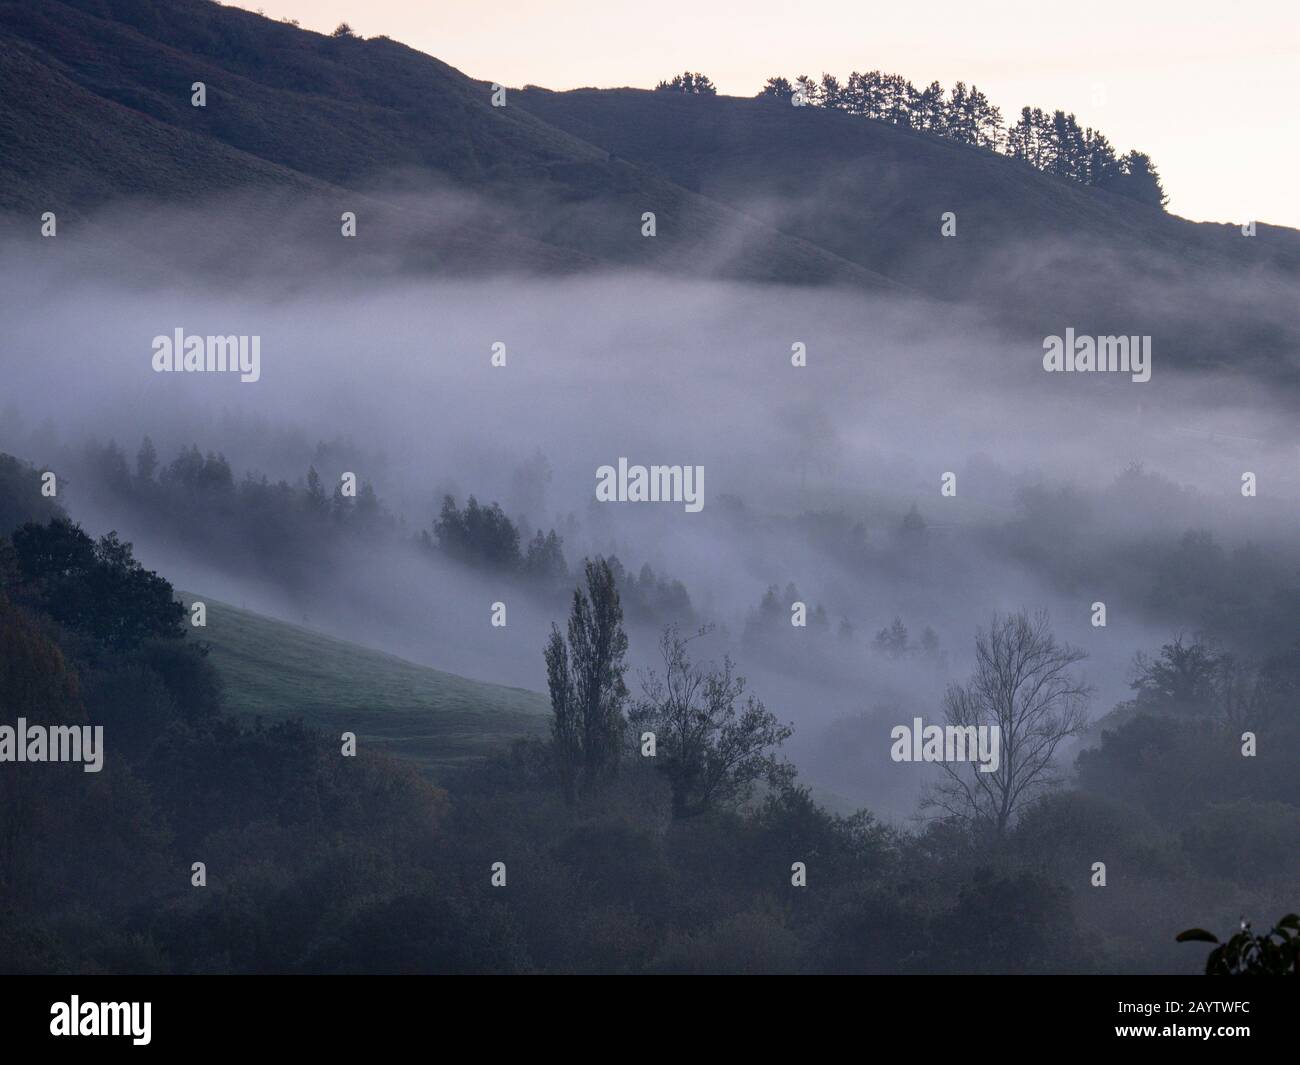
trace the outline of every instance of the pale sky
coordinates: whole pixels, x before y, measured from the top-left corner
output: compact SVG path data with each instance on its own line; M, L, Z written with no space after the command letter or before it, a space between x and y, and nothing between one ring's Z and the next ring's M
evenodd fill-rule
M473 77L515 86L532 83L550 88L644 86L686 69L703 71L725 95L754 96L768 76L833 73L843 78L853 69L900 73L919 85L938 79L948 89L957 79L979 86L1008 119L1026 105L1066 110L1107 135L1119 153L1135 147L1151 155L1161 173L1173 212L1197 220L1240 222L1252 219L1300 228L1300 184L1295 173L1300 150L1300 3L1294 0L1075 0L900 0L893 4L830 0L800 5L792 0L662 0L650 5L619 0L441 0L242 0L234 6L298 20L304 28L327 33L344 19L362 36L386 35L442 60Z

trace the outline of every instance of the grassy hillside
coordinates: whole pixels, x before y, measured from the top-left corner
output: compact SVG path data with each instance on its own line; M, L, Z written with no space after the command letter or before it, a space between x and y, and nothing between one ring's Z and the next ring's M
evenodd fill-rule
M360 743L378 745L395 755L414 760L437 777L518 737L544 734L549 724L547 697L534 692L472 681L189 593L179 593L187 603L201 597L208 607L208 625L201 638L212 646L211 659L225 680L228 711L276 720L298 717L328 733L356 732Z

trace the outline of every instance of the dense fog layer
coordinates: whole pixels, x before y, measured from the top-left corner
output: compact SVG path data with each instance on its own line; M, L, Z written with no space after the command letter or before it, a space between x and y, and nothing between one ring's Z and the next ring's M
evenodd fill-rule
M457 674L545 691L542 642L563 608L414 546L446 495L496 502L526 529L557 529L571 572L588 555L616 553L630 573L646 564L688 589L696 622L718 626L701 648L735 657L755 692L797 731L789 748L806 777L828 792L899 817L912 811L922 768L888 761L888 728L915 716L938 719L944 686L969 672L975 630L995 611L1047 608L1058 636L1087 650L1095 719L1126 697L1130 660L1205 621L1153 603L1127 575L1144 565L1135 552L1172 550L1187 530L1208 530L1225 551L1257 550L1263 574L1296 574L1300 470L1295 397L1225 371L1181 371L1178 346L1152 334L1151 380L1136 384L1127 373L1045 373L1042 336L1009 334L981 309L841 289L765 286L619 270L546 279L507 274L462 278L343 268L303 253L292 276L247 262L232 286L205 269L156 271L130 262L111 272L65 247L41 259L14 244L0 251L4 322L0 448L63 473L59 499L92 533L115 529L178 588L302 623ZM117 441L132 462L146 433L165 464L190 445L226 456L238 481L250 472L299 483L313 465L329 493L347 471L369 484L401 524L393 537L337 553L307 586L256 573L235 535L215 551L160 532L77 463L86 441ZM681 502L597 503L597 469L620 462L704 467L702 510L692 514ZM260 379L243 383L238 373L155 373L154 338L175 334L259 337ZM745 639L746 626L768 587L791 584L830 624ZM934 654L889 657L873 649L873 635L895 619L938 636ZM631 625L631 657L638 667L653 662L658 624ZM900 530L914 503L926 529L909 541ZM508 626L489 626L494 601L508 602ZM1089 623L1094 601L1108 604L1106 628ZM1243 496L1243 474L1254 473L1257 495ZM955 496L940 494L946 473L955 474ZM1135 336L1150 332L1137 318L1123 328ZM795 345L806 351L806 366L791 365ZM493 365L494 344L504 345L505 366Z

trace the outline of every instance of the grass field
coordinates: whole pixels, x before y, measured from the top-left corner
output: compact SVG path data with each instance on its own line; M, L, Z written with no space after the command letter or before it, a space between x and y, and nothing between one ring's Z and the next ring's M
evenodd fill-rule
M436 779L518 737L544 734L548 727L549 704L544 694L473 681L340 640L306 628L275 620L191 593L178 593L187 604L200 598L208 605L207 626L200 638L211 646L211 660L225 680L228 712L274 721L298 717L328 733L356 732L359 743L380 746L395 755L416 761Z

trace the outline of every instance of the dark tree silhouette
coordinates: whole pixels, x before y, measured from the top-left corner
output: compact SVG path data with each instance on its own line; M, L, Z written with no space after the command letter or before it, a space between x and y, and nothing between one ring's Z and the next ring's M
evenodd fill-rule
M697 95L716 95L716 88L709 77L699 72L687 71L675 76L670 81L660 81L656 86L656 91L672 91Z
M816 102L818 106L835 109L841 109L843 105L843 89L838 80L834 75L823 73L821 82L817 93Z
M500 572L514 572L522 566L519 531L496 502L484 508L471 494L463 511L458 508L453 497L449 495L444 497L440 515L433 527L439 548L452 558Z
M878 631L875 636L873 642L876 651L894 659L902 658L909 652L909 633L901 618L896 616L891 625Z
M184 607L174 599L172 585L152 571L147 571L133 558L132 547L111 532L95 542L78 525L59 517L45 525L29 523L14 532L12 543L18 578L10 590L15 600L45 612L69 628L85 634L116 650L133 649L149 638L182 639Z
M654 733L656 745L655 766L669 779L672 788L674 817L686 817L702 813L717 805L745 800L760 780L778 789L792 781L791 767L777 758L776 749L794 732L790 726L780 724L759 699L745 695L746 682L729 657L719 666L700 666L689 661L687 643L707 633L707 627L684 639L674 625L665 628L659 644L665 670L662 677L651 670L642 679L643 696L629 714L635 741L646 732Z
M793 94L794 89L790 82L783 77L774 77L768 79L758 96L763 97L770 97L788 101Z
M1150 157L1140 151L1132 150L1120 160L1118 177L1113 184L1114 191L1140 202L1163 209L1168 200L1158 173Z
M148 482L152 481L159 464L158 454L150 437L146 435L143 440L137 456L136 475L139 480Z
M626 724L622 709L628 694L624 680L628 641L622 625L623 616L613 571L604 559L584 561L586 589L575 587L566 638L555 624L544 652L553 717L552 732L561 786L566 802L572 804L580 797L589 797L616 772Z
M936 135L945 136L947 132L947 117L945 91L938 81L934 81L920 92L915 102L912 127Z

